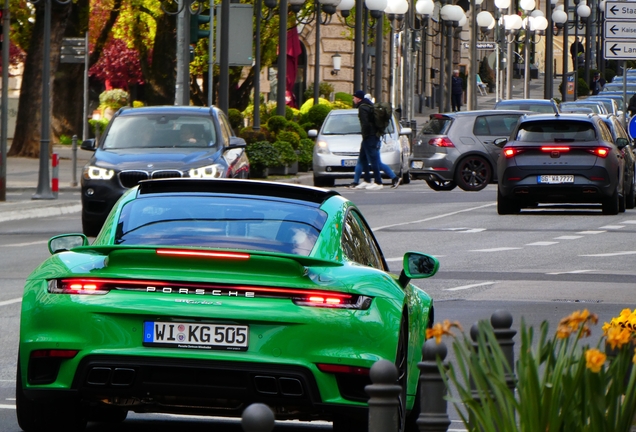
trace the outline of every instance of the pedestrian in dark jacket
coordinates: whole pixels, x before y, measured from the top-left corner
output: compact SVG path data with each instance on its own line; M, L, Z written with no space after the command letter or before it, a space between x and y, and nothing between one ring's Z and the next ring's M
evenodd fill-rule
M455 112L459 111L462 105L463 91L463 81L461 77L459 77L459 71L454 69L452 79L451 93L452 111Z
M366 98L365 94L362 90L358 90L353 95L354 106L358 109L358 115L361 127L362 143L358 161L362 166L364 170L364 181L368 184L366 190L378 190L383 188L382 180L380 172L379 160L380 156L379 150L381 145L380 139L377 135L377 130L375 126L373 114L373 105L372 101ZM371 184L370 170L373 171L375 182Z
M596 72L590 84L590 90L592 91L592 95L597 95L602 91L606 81L600 74L599 72Z

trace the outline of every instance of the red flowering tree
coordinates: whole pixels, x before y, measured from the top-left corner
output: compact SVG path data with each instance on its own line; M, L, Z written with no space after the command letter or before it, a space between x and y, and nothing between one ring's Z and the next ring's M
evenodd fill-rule
M106 89L119 88L128 90L130 84L143 84L144 82L140 66L139 55L138 51L127 47L125 42L120 39L111 39L105 47L99 60L89 70L89 76L99 79L105 83Z

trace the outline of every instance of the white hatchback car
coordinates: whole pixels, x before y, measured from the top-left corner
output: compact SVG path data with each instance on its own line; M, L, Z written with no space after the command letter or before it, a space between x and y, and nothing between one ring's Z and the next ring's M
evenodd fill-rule
M333 187L336 179L353 178L362 140L360 126L357 109L343 109L341 110L332 110L326 118L319 132L315 129L307 131L310 138L316 138L313 154L313 166L314 186ZM397 176L401 176L404 184L410 182L409 162L410 154L410 136L412 132L411 128L401 126L394 115L387 130L387 134L382 138L381 155L382 162L390 167Z

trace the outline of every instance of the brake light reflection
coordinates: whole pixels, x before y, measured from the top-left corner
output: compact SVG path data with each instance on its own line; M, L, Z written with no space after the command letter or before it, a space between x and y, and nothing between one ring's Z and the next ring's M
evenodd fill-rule
M446 147L450 148L451 147L455 147L452 141L447 137L439 137L437 138L433 138L427 143L430 145L440 147Z
M341 374L364 375L369 375L370 369L361 367L349 366L345 365L323 364L317 364L318 369L323 372L330 373Z

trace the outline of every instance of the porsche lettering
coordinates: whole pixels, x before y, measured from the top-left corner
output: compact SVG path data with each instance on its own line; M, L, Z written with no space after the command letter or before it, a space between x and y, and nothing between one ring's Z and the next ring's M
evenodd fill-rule
M217 289L210 290L198 288L197 289L173 287L163 287L159 288L152 286L146 287L146 292L155 292L169 294L184 294L207 295L217 296L238 297L255 298L255 293L250 291L223 290Z

